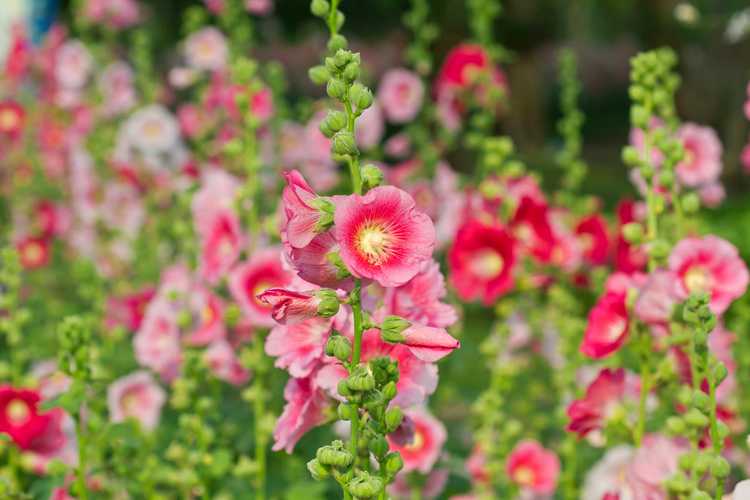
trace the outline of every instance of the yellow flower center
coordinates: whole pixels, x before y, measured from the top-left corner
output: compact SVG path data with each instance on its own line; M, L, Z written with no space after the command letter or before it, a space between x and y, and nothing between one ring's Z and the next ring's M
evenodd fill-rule
M23 250L24 260L31 263L35 263L40 262L43 256L43 251L42 246L38 243L31 242L26 245Z
M492 278L499 275L502 271L504 267L504 259L496 250L487 249L478 253L472 260L470 264L470 268L473 274L483 278Z
M145 136L152 138L158 138L162 133L163 128L161 124L158 120L150 120L145 123L142 130Z
M11 130L17 126L19 120L17 113L9 109L0 111L0 130Z
M412 442L405 446L406 449L411 450L416 450L421 449L424 444L424 437L421 432L415 431Z
M518 468L514 471L513 476L514 480L519 484L524 486L528 486L533 484L535 479L535 475L533 470L528 467L523 466Z
M623 333L625 329L627 324L624 319L618 319L618 320L609 325L609 326L606 330L606 339L610 341L614 341L618 339Z
M19 398L11 400L6 409L6 415L11 424L18 426L18 425L22 425L27 422L30 417L31 413L27 403Z
M138 413L138 409L140 405L138 400L140 399L135 391L130 391L124 395L122 399L122 407L124 411L127 415L135 415Z
M710 287L710 277L706 271L701 266L692 266L685 274L684 279L684 283L687 289L691 293L707 291Z
M393 235L387 231L383 224L381 224L370 221L362 225L357 234L355 245L368 263L375 265L379 265L385 262L391 256L394 240Z
M209 324L213 322L216 317L214 310L210 306L206 305L201 312L201 319L203 324Z

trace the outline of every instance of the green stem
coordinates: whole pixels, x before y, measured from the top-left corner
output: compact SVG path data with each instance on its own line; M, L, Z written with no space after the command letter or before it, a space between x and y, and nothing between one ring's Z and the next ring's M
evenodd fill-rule
M710 406L710 429L711 439L714 453L718 458L721 454L722 450L722 443L718 429L717 405L716 392L716 385L714 377L710 369L708 375ZM716 499L721 500L723 497L724 483L724 478L717 478Z
M86 483L87 446L87 438L81 413L79 410L75 420L75 428L78 447L78 466L76 470L76 485L77 495L80 500L88 500L88 493Z
M410 496L410 500L422 500L422 493L421 488L417 485L412 485L411 487Z
M359 154L355 154L350 156L348 163L352 182L352 188L355 194L362 194L362 185L361 172L359 164ZM351 104L347 98L345 101L345 109L347 117L347 129L353 136L355 133L355 123L356 117L352 109Z
M257 470L255 477L255 498L259 500L265 500L266 496L267 448L267 437L264 425L264 419L266 410L265 405L265 395L264 391L265 381L265 369L261 368L255 372L253 381L254 397L253 403L254 419L255 445L255 459ZM263 360L264 353L263 348L264 344L263 340L263 336L259 334L255 340L254 347L256 358L258 360Z
M360 363L362 338L363 332L363 317L361 305L361 281L356 279L354 288L350 295L350 301L353 313L354 329L354 337L352 357L350 371ZM355 403L355 409L351 421L351 429L350 450L355 459L358 455L359 425L359 405Z
M641 389L639 402L638 419L635 434L635 445L640 448L645 431L646 423L646 407L647 399L651 384L650 355L651 349L650 332L641 332L641 346L642 350L641 365Z

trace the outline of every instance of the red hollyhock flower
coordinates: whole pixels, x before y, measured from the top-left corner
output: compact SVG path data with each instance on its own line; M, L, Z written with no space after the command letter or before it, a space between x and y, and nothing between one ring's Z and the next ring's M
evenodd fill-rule
M117 326L123 326L131 331L137 331L142 323L146 308L155 295L155 288L151 286L147 286L139 291L120 297L110 297L107 301L107 310L105 322L107 328L113 328Z
M435 228L430 218L415 208L415 200L403 190L390 186L373 188L365 196L354 195L337 198L334 218L336 238L339 242L341 258L354 277L372 279L385 287L401 286L409 281L420 271L422 263L430 261L435 243Z
M544 203L527 196L522 198L510 225L513 233L524 248L534 257L544 264L552 261L557 242L549 216L548 206Z
M587 326L580 349L583 354L595 359L603 358L616 351L621 347L627 337L629 326L629 320L626 305L626 293L606 292L589 313Z
M17 389L4 384L0 389L0 432L9 435L16 445L23 450L31 450L36 442L45 435L53 418L51 412L44 414L38 413L38 404L41 399L39 392L27 389Z
M625 390L625 370L621 368L617 370L605 369L601 370L596 378L588 387L584 398L572 402L567 409L567 415L571 419L566 429L583 437L591 431L602 428L610 408L622 398Z
M470 220L459 229L453 245L449 251L448 258L450 273L449 279L461 299L467 301L480 298L486 305L490 305L499 297L511 289L514 283L513 270L516 262L515 241L505 228L498 224L488 225L475 220Z
M518 443L509 456L506 463L506 472L511 479L522 488L541 494L551 494L555 490L560 469L559 459L555 453L544 449L538 442L528 440Z
M607 224L603 217L596 214L592 214L580 220L575 229L575 233L580 241L584 257L590 264L595 266L605 264L609 256L609 239L608 235Z
M24 124L25 116L25 112L22 106L13 100L6 100L1 102L0 103L0 136L4 135L14 139L20 135Z
M438 95L446 90L463 89L470 85L479 73L489 73L493 81L501 86L506 87L505 77L498 68L494 66L487 52L482 46L473 44L462 44L455 47L447 54L436 80L435 90Z
M17 249L19 253L21 263L24 268L30 270L41 268L48 264L50 257L49 241L45 238L28 237L17 243Z
M622 231L623 227L628 223L638 221L636 203L631 200L623 200L618 204L617 213L619 226L618 233L615 243L615 270L629 274L644 270L647 263L647 255L643 249L639 246L630 244L624 237Z

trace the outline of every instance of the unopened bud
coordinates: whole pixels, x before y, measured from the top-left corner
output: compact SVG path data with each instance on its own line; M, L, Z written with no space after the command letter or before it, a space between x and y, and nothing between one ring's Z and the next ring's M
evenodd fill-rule
M320 481L326 479L330 474L328 470L316 459L311 459L307 464L307 468L314 480Z
M336 133L333 137L333 146L332 148L334 153L340 155L357 155L358 151L353 134L348 131L343 130Z
M320 300L317 311L318 315L326 318L334 316L338 313L340 306L340 301L335 291L331 289L322 289L315 292L315 296Z
M324 17L328 15L330 11L330 3L326 0L313 0L311 3L311 11L314 16L319 17Z
M405 338L402 332L411 326L410 322L398 316L391 315L386 317L380 326L381 336L384 341L392 343L399 343L404 341Z
M380 168L373 164L366 164L362 169L362 177L364 188L367 190L374 188L381 185L384 180L384 174Z
M308 74L309 77L312 82L317 85L321 85L325 84L329 81L331 77L330 73L326 67L321 65L313 67L309 69Z
M368 109L372 105L373 99L372 92L365 86L357 82L353 84L349 92L350 101L360 110Z
M385 412L384 420L386 428L386 432L389 433L394 432L398 428L401 423L403 419L403 414L400 408L396 407L392 407Z

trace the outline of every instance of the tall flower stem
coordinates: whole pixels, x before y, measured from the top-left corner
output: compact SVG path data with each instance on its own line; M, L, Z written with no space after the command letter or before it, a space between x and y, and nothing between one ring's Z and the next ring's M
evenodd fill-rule
M82 411L79 411L75 419L75 429L78 448L78 466L76 469L76 485L77 495L80 500L88 500L88 493L86 483L87 449L87 436L84 427Z
M722 441L719 434L717 412L716 385L716 381L710 369L708 375L710 406L710 434L714 453L717 457L721 456L722 448ZM723 500L724 484L724 478L721 477L717 479L717 485L715 495L716 500Z
M354 288L350 296L350 303L353 311L354 331L354 337L351 366L350 371L360 363L362 338L363 332L363 317L361 305L361 280L356 280ZM352 415L351 424L350 451L354 457L358 457L359 423L359 405L355 405L355 410Z

